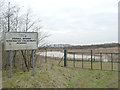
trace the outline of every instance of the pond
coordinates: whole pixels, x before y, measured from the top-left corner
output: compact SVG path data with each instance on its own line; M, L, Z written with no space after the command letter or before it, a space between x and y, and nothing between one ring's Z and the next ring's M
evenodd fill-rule
M64 57L64 53L60 51L47 51L47 57L49 57L56 58L54 57L59 58L60 58ZM85 54L84 56L83 54L83 59L90 60L91 59L91 55L89 54ZM39 52L35 54L39 55L44 56L46 55L46 52ZM74 55L72 54L67 54L67 58L71 59L74 58ZM76 59L82 59L82 55L75 55L75 60ZM93 59L94 59L98 61L100 60L100 56L96 56L94 57L93 55ZM104 57L102 57L103 61L106 62L108 61L108 59Z

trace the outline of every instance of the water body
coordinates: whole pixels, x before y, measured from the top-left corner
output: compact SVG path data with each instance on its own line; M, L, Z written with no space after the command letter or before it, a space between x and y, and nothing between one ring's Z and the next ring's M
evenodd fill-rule
M64 55L64 53L59 51L48 51L47 54L48 57L55 57L62 58ZM91 59L91 55L83 55L83 59ZM39 52L36 54L42 55L40 56L45 56L46 54L46 52ZM72 54L67 54L67 58L74 58L74 55ZM75 58L78 59L82 59L82 55L75 55ZM99 59L101 57L96 56L95 59ZM94 58L94 57L93 56L93 58Z
M47 56L49 57L56 58L60 58L64 57L64 53L60 51L47 51ZM87 60L91 60L91 55L90 54L88 55L83 55L83 59ZM46 55L46 52L39 52L35 54L39 55L44 56ZM67 54L67 58L72 59L74 58L74 55L72 54ZM78 59L82 60L82 55L75 55L75 59L77 59L80 60ZM94 57L93 55L93 61L95 58L96 61L100 61L100 56L96 56ZM102 58L103 63L104 62L108 62L108 60L104 55Z

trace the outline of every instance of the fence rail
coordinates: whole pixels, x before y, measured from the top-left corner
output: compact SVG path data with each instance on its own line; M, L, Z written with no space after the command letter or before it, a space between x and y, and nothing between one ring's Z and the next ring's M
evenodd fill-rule
M119 62L120 64L119 55L120 53L104 53L106 52L102 53L94 52L91 50L91 52L67 52L67 50L65 55L64 53L64 62L66 62L66 66L69 67L74 66L72 67L76 67L87 68L93 70L93 69L98 70L107 70L116 71L120 71L118 67ZM73 55L73 58L68 57L66 56L70 54L71 55ZM78 58L78 57L76 58L76 54L78 56L82 56ZM87 56L85 57L89 56L89 58L85 58L84 56ZM71 64L73 61L73 65Z

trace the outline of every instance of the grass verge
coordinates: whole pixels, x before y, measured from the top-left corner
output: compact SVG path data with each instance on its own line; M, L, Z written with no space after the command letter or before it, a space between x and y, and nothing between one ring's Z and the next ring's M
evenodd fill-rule
M32 74L32 70L31 68L30 72L25 72L17 71L13 70L13 76L10 80L9 75L9 70L7 71L3 71L3 88L118 88L118 72L110 71L93 70L83 69L71 67L67 67L57 66L59 65L53 63L56 63L54 59L52 62L49 58L47 62L48 63L44 63L43 59L41 59L41 64L38 64L36 68L35 69L35 75L33 78Z

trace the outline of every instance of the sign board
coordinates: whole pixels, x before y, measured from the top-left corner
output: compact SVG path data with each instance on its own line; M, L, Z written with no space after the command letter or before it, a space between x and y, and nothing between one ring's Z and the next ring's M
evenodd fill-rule
M38 48L38 33L36 32L6 32L5 35L5 50L33 50Z

